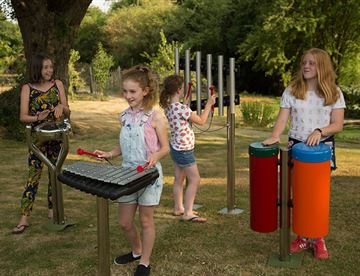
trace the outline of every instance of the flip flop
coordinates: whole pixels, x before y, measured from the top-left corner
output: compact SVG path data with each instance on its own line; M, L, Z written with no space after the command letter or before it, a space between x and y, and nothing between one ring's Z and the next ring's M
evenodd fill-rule
M23 233L26 229L27 227L28 229L29 225L21 224L22 225L18 225L12 230L12 234L19 234Z
M185 213L183 212L178 212L180 211L175 212L175 211L171 214L174 216L181 216ZM199 212L195 211L193 211L194 216L195 215L199 215Z
M180 219L185 222L199 223L203 223L207 221L207 218L196 216L194 216L188 219L182 219L184 218Z

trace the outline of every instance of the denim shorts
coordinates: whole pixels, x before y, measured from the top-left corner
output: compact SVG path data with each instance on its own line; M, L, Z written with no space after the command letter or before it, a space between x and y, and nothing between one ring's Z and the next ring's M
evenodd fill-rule
M144 206L154 206L159 204L162 191L163 187L163 174L161 164L158 162L156 166L159 172L159 178L156 179L154 183L149 185L142 189L132 194L124 196L121 197L116 200L118 203L135 204L141 205Z
M194 153L194 150L176 151L170 144L170 154L175 164L180 167L188 167L193 165L196 164Z

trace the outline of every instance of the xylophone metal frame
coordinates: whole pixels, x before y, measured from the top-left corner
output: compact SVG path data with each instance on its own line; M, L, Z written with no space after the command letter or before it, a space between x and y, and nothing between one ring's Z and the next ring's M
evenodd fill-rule
M53 213L53 223L49 223L47 226L48 230L59 231L64 230L66 227L74 225L76 223L70 221L66 221L64 217L63 196L62 190L62 186L58 181L57 177L65 160L69 150L69 140L68 136L71 126L68 119L64 119L63 124L65 126L63 129L53 130L42 130L40 125L34 128L30 125L26 125L26 141L29 148L39 159L47 165L49 171L50 177L49 181L51 186L52 193ZM61 140L62 144L56 163L54 164L48 159L32 141L32 134L36 135L39 140L44 141L57 140Z

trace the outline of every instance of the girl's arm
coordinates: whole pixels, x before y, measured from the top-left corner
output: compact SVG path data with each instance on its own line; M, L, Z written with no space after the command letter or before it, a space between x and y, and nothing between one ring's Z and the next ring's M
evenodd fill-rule
M271 137L268 138L262 142L262 144L266 145L270 145L281 142L280 141L280 136L284 130L286 126L287 122L289 118L290 113L290 109L288 108L280 108L275 125L272 132Z
M56 118L62 117L63 112L65 116L68 117L70 116L70 112L69 105L68 105L63 84L61 81L62 80L55 80L57 86L59 91L60 102L55 108L55 112L54 114Z
M47 117L50 112L50 110L46 110L42 112L38 112L35 116L29 115L29 102L30 90L29 85L23 85L21 90L20 105L20 121L24 123L31 123L43 120Z
M192 112L189 118L189 121L198 125L204 125L206 122L208 118L210 110L211 110L211 106L215 104L216 98L216 94L212 95L211 96L208 100L208 102L207 102L203 112L200 116L195 113L197 112Z
M160 145L160 149L156 152L152 154L148 157L147 163L148 163L146 167L153 167L156 163L158 161L164 157L169 153L168 129L168 124L166 119L160 112L154 111L154 115L152 122L153 127L154 127L159 140Z
M114 157L120 156L121 155L121 151L120 146L118 146L112 149L112 150L108 152L99 150L95 150L93 153L98 155L99 158L103 158L112 159Z
M340 132L343 130L344 116L344 111L343 107L338 109L333 109L331 112L330 124L327 126L320 129L316 129L311 133L307 139L306 144L311 145L316 145L320 143L321 137L325 136L323 137L331 136Z

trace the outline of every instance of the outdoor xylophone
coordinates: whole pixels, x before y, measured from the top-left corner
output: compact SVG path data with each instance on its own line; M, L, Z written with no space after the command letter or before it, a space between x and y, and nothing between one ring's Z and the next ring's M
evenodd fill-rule
M97 237L98 243L98 275L105 276L110 276L110 252L109 229L109 208L108 199L114 200L122 196L128 195L138 191L154 183L159 176L158 168L145 168L142 166L131 168L126 168L105 164L85 162L79 161L65 167L62 172L58 175L58 179L63 183L69 186L90 194L97 196ZM84 154L83 150L80 154Z
M131 194L155 182L155 180L159 177L159 173L155 167L140 171L135 167L130 169L112 165L86 162L77 162L65 167L62 172L58 177L60 181L67 185L87 193L109 199L114 200L122 196Z

